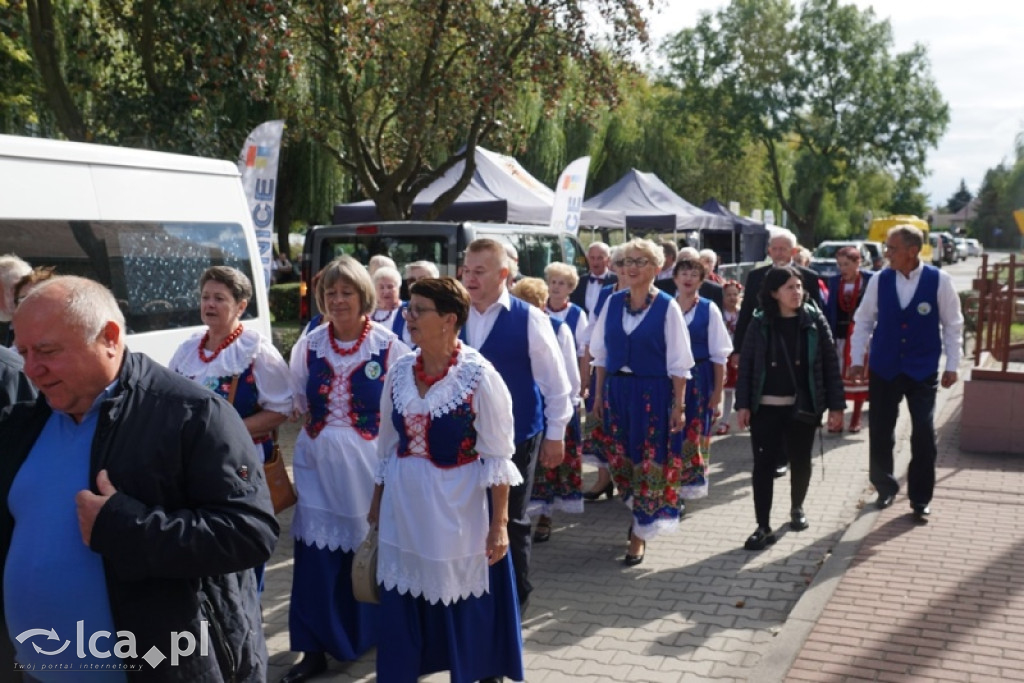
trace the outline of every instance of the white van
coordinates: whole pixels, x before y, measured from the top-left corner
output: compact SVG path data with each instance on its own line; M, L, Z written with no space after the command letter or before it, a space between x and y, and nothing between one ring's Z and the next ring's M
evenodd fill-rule
M80 275L99 281L111 289L126 315L128 347L166 364L180 343L202 327L199 312L198 278L211 265L236 266L255 283L263 282L258 245L237 167L231 162L117 147L0 135L0 254L14 253L33 266L54 266L58 274ZM242 321L270 337L270 315L266 290L258 285Z

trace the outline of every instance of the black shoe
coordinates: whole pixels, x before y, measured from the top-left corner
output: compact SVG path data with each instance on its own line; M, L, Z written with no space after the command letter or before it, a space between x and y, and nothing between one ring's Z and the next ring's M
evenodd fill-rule
M875 502L875 507L881 510L889 507L893 504L894 500L894 494L881 494L881 492Z
M779 478L783 477L787 474L788 470L788 464L783 464L775 467L773 474L774 478Z
M623 563L627 566L636 566L643 562L645 556L646 542L642 540L642 550L644 551L637 555L632 555L627 552L624 558ZM627 539L631 541L633 537L632 530L632 524L628 531Z
M744 548L747 550L764 550L768 545L772 545L777 541L776 537L770 528L759 526L751 536L745 541Z
M540 543L550 540L551 534L551 519L547 517L542 516L536 526L533 536L533 542Z
M321 652L304 652L301 660L291 668L285 676L280 679L280 683L301 683L310 679L326 671L327 667L326 655Z
M582 498L587 501L593 502L599 500L602 495L605 495L607 499L611 499L614 494L613 482L609 482L603 489L596 491L587 491L582 494Z
M913 505L913 517L915 522L919 524L927 524L929 520L930 508L928 505Z
M801 531L807 529L809 525L807 518L802 509L803 508L795 508L791 510L791 520L789 525L791 530L796 531Z

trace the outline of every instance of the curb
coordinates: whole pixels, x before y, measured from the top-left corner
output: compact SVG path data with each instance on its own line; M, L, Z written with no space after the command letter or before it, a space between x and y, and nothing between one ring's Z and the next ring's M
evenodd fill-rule
M799 599L765 655L757 666L757 671L748 678L748 683L784 683L793 664L801 652L806 641L829 602L865 538L870 534L881 511L867 502L826 557L811 583ZM948 403L962 401L963 387L967 373L974 363L966 357L961 361L958 384L948 390L938 389L935 412L935 430L937 435L950 418L952 411L947 409ZM902 407L896 431L895 467L902 479L909 462L909 416ZM865 481L866 491L871 485Z

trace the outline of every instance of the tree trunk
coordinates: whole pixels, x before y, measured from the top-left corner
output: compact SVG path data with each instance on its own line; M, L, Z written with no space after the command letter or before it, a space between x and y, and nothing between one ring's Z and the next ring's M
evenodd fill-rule
M40 77L42 81L46 100L55 117L58 126L64 136L73 141L88 141L89 135L80 112L74 103L60 68L60 62L56 39L56 30L54 25L52 6L49 0L27 0L26 4L30 28L31 44Z

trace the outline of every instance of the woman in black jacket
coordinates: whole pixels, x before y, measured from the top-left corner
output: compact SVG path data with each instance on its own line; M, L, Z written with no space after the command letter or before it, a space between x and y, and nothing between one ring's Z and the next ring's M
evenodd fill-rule
M775 468L783 451L791 466L791 530L800 532L809 526L803 507L811 475L811 455L814 435L827 408L829 428L842 424L845 402L837 355L828 324L817 308L807 304L800 272L791 266L771 268L765 278L760 293L760 310L753 315L741 352L736 392L737 421L741 429L750 427L754 462L753 487L757 528L744 544L747 550L761 550L777 541L770 524Z

